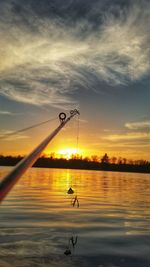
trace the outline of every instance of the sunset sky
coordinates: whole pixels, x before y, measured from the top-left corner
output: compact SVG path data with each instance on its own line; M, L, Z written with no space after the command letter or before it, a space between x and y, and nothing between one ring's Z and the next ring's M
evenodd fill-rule
M150 54L150 0L40 0L0 0L0 136L52 118L57 118L50 123L23 133L18 134L6 139L0 139L0 154L7 155L26 155L59 124L58 115L61 111L68 113L70 109L78 108L81 114L79 124L79 152L85 156L94 155L102 156L106 151L109 156L125 157L131 159L145 159L150 161ZM65 154L75 152L77 148L77 137L78 119L73 119L49 145L45 152L49 154L52 152Z

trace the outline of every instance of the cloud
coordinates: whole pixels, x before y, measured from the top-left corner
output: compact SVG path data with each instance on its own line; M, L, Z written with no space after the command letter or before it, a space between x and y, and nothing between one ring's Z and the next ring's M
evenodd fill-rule
M150 120L144 120L146 121L136 122L130 122L125 124L125 128L126 127L129 129L133 130L137 130L141 129L150 128Z
M150 141L150 132L146 133L147 132L131 132L133 133L118 134L114 134L103 137L103 139L110 141L116 142L125 141L143 141L141 140L148 142L146 141Z
M104 142L104 139L103 142L98 142L92 143L92 146L96 148L101 147L102 151L103 149L107 150L106 149L110 151L112 148L113 150L114 151L119 149L123 149L121 150L125 151L124 148L135 148L136 151L138 147L139 148L142 148L149 149L150 145L150 144L147 144L147 142L142 142L144 141L138 142L134 142L133 138L132 140L124 140L123 142L121 141L122 142L117 142L117 145L116 142Z
M5 140L10 141L14 141L20 139L25 139L29 138L29 136L18 133L14 134L14 132L10 130L1 130L0 133L0 139L4 140L3 141Z
M0 94L16 101L37 105L50 105L60 108L64 108L76 107L77 104L73 97L74 91L81 90L92 90L99 91L101 82L114 86L123 85L143 78L148 72L150 68L149 47L149 26L150 22L149 13L150 3L147 1L133 1L128 5L114 5L106 0L106 6L100 1L87 2L87 6L83 2L75 4L68 0L65 4L61 4L60 1L56 1L53 7L48 5L47 1L35 8L34 2L30 0L21 4L17 1L2 1L1 6L0 29L1 27L0 38L1 42L0 51L0 60L2 63L0 67ZM82 12L85 13L85 17L82 16ZM45 10L42 9L45 4Z
M0 115L13 115L15 114L9 111L4 110L6 111L3 110L0 110Z

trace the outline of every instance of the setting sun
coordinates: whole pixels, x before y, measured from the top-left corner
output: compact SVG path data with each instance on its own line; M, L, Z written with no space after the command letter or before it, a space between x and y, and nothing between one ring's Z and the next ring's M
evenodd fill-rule
M73 155L80 154L81 150L80 152L77 148L65 148L58 151L59 156L64 157L62 158L70 159Z

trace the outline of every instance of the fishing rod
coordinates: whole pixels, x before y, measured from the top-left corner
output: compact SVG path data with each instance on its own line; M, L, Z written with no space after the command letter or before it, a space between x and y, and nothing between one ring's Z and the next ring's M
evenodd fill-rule
M14 167L12 171L4 177L0 183L0 202L3 200L12 188L17 182L19 179L29 167L31 167L39 157L40 156L42 152L48 144L58 133L75 115L79 114L79 111L75 109L70 111L70 116L67 118L66 114L64 113L63 112L59 114L60 125L49 135L28 155L24 158Z

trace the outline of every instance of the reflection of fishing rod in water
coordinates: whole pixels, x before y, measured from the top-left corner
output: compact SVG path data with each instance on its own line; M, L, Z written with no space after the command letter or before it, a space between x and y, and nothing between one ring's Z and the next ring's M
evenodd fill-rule
M74 208L75 204L78 208L79 206L79 201L77 195L71 199L71 204ZM67 194L71 195L74 194L74 190L70 187L68 191L67 190Z
M67 245L65 252L63 253L67 256L72 254L73 251L74 253L75 248L76 244L77 246L78 236L71 236L71 238L69 238L68 243L68 247Z
M76 235L74 236L73 234L68 240L68 244L64 253L66 256L70 255L74 252L75 248L76 244L77 246L78 236ZM74 208L75 206L76 205L79 209L79 201L77 195L75 196L73 196L71 200L71 204ZM67 192L68 195L73 195L74 193L74 189L73 191L72 187L70 187Z
M77 197L77 194L73 200L72 198L72 204L73 208L75 205L76 203L78 208L79 206L79 201Z

